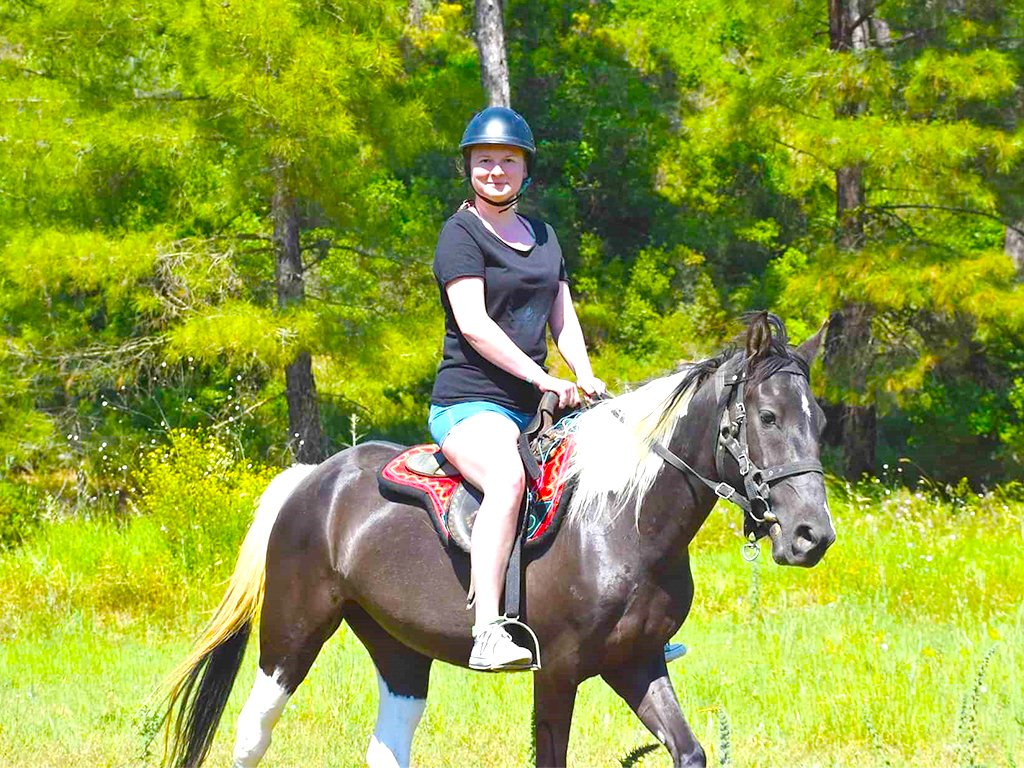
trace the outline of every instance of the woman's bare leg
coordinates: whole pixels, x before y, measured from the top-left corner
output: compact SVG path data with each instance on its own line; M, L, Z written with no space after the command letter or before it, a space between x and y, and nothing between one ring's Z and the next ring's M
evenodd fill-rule
M483 499L473 527L471 546L471 563L476 594L476 625L481 627L499 617L499 609L508 559L516 531L519 508L525 484L523 467L518 451L519 427L508 418L494 412L482 412L456 424L444 441L443 452L452 464L475 486L483 493Z

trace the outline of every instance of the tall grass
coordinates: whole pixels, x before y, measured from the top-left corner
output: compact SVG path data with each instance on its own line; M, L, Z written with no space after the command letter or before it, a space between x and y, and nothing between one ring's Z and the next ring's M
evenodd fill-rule
M1024 504L1011 489L978 496L915 491L878 484L831 484L830 494L839 540L820 565L810 570L778 568L763 557L754 567L741 560L740 514L728 507L715 510L691 550L697 594L690 618L679 635L691 652L670 670L685 713L709 755L709 765L776 766L1011 766L1024 763L1024 570L1019 565ZM155 764L144 701L159 679L176 664L219 595L267 471L239 463L200 440L157 456L133 515L46 519L19 547L0 553L0 766L138 766ZM430 703L413 747L414 763L428 768L458 764L516 767L529 763L530 676L485 676L438 664L432 674ZM285 712L265 766L361 765L377 706L373 668L358 641L343 628L328 644ZM580 688L570 747L571 765L613 765L628 756L638 766L667 764L664 750L644 754L652 736L600 680L590 680ZM250 650L209 764L227 764L233 724L254 674L255 648Z

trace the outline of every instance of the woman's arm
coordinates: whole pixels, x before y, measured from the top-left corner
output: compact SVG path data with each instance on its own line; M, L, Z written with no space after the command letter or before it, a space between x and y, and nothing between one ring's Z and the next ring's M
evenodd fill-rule
M606 388L602 381L594 377L580 324L574 308L568 283L559 282L559 289L550 314L549 323L557 348L576 376L579 387L590 396L599 396L605 394Z
M493 364L514 375L535 385L542 391L552 391L559 395L560 406L565 407L578 405L579 396L574 383L551 376L519 348L497 324L487 315L483 279L478 277L465 277L456 279L447 284L445 288L456 323L461 333L477 352Z

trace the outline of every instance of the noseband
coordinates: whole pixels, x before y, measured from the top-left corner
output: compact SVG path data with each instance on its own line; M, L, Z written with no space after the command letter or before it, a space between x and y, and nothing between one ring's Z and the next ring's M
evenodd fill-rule
M744 511L744 533L755 547L757 540L767 535L771 526L780 521L771 509L770 498L771 486L785 478L808 473L824 474L820 461L813 459L792 462L764 469L757 466L749 457L744 398L746 377L742 372L726 376L719 406L722 412L716 443L715 457L716 471L720 478L725 477L724 459L727 454L734 459L743 478L745 494L723 481L716 482L703 476L677 455L659 443L653 445L652 450L667 463L685 474L690 474L699 480L719 497L735 504ZM799 366L790 364L777 371L772 375L784 373L807 377Z

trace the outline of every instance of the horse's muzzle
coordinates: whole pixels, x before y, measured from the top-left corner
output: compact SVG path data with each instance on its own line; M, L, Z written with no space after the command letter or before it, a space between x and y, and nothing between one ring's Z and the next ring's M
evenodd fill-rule
M772 556L777 564L807 567L812 567L820 561L829 547L833 544L836 538L835 531L829 520L818 523L799 522L791 531L785 531L779 523L774 523L768 531L772 542Z

